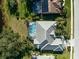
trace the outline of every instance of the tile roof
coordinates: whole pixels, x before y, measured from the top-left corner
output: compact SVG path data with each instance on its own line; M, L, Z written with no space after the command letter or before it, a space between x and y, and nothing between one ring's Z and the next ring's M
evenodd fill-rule
M62 4L61 4L60 0L34 0L32 8L34 12L39 13L60 13L61 11L60 7L61 8L62 8Z
M56 21L53 21L51 22L51 21L38 21L36 22L36 38L38 40L38 42L40 42L40 45L43 41L47 40L49 42L51 41L52 42L53 41L53 38L50 36L50 34L53 30L56 30L53 28L54 24L56 24ZM49 29L50 28L50 29ZM49 31L48 30L49 30Z
M62 39L59 38L56 38L54 37L55 34L54 31L55 31L56 21L38 21L36 22L36 38L34 39L34 44L36 44L39 45L39 47L41 50L52 50L55 49L56 50L60 48L62 51L63 47L59 46L60 44L62 44ZM56 48L58 48L56 49ZM53 32L53 33L52 32ZM52 34L51 34L52 33Z

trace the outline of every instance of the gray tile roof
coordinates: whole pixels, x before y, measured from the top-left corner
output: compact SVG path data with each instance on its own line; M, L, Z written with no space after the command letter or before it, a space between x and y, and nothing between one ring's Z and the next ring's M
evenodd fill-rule
M56 21L37 21L36 24L36 38L34 42L34 44L38 44L37 45L39 44L39 48L42 50L56 50L60 48L62 51L63 49L63 47L60 47L62 46L58 44L62 44L62 39L58 38L56 38L54 37L55 33L54 34L55 29ZM53 32L53 34L50 33Z
M51 41L52 43L54 38L53 39L50 35L51 32L55 30L56 29L52 26L56 24L56 21L51 21L53 22L49 21L37 21L36 24L36 38L40 44L44 41L47 40L51 45ZM54 34L53 33L53 35L54 35Z

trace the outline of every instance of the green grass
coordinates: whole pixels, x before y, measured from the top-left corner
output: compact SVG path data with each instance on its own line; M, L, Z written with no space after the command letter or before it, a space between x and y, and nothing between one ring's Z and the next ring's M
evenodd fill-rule
M70 17L71 13L71 0L65 0L65 7L67 10L67 16Z
M27 36L27 27L26 24L24 20L21 20L21 18L19 18L19 20L17 20L17 17L15 15L10 15L10 12L9 11L7 3L8 3L7 0L5 0L3 1L4 3L3 2L2 9L3 9L3 12L5 17L5 24L7 27L11 27L11 29L15 32L20 34L19 35L24 38ZM22 13L24 13L24 11L22 11ZM19 6L20 6L20 5ZM21 10L20 10L21 11ZM21 12L20 13L21 13Z
M9 25L12 29L14 32L19 33L20 36L24 38L26 38L27 34L27 27L25 21L20 19L18 21L15 16L10 16L11 21L10 19L9 24Z
M54 56L57 56L57 59L70 59L70 53L68 51L64 51L64 53L62 54L58 54Z
M70 53L68 52L63 53L65 54L47 54L49 57L51 55L57 57L57 59L70 59ZM27 56L27 55L22 58L23 59L31 59L31 56ZM46 55L46 54L45 53L45 55Z
M68 34L69 37L71 34L71 7L70 0L65 0L65 7L67 10L67 16L66 21L67 19L67 25L65 29Z
M74 46L72 49L72 59L74 59Z
M65 51L61 54L54 54L53 52L49 52L45 51L47 52L34 51L36 54L40 55L44 55L51 56L49 55L54 56L58 59L70 59L70 52L67 50L63 50ZM28 55L25 55L23 58L23 59L31 59L31 55L29 55L29 58L28 57Z
M19 0L18 3L18 11L20 15L18 15L22 18L25 18L25 14L27 9L26 6L26 2L25 2L21 0Z
M27 55L22 58L23 59L31 59L31 56L27 56Z

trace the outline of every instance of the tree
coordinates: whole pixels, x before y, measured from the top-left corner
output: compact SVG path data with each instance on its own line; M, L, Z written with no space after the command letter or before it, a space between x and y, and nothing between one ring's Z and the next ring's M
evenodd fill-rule
M55 32L56 35L59 36L63 35L65 39L69 39L70 37L66 30L65 31L67 22L66 20L63 20L63 18L59 17L57 19L56 18L57 24Z
M0 31L1 33L3 28L4 22L4 18L1 7L0 9Z
M63 10L63 14L62 14L64 18L67 18L68 14L67 12L67 8L65 7Z
M62 32L61 29L56 29L55 32L56 37L57 36L61 36Z
M0 0L0 6L2 4L2 0Z
M12 33L14 32L10 30L8 31L7 30L3 31L0 35L0 57L4 59L18 59L16 58L21 59L22 55L23 57L26 52L28 53L26 54L30 54L30 52L29 52L33 47L32 43L28 40L26 41L20 41L22 40L18 34L16 33Z
M65 27L64 23L65 25L65 20L64 22L63 18L59 17L55 20L57 21L56 31L55 29L55 34L59 36L63 34L63 31Z
M10 12L10 14L15 14L17 11L17 7L18 5L16 0L8 0L8 5Z

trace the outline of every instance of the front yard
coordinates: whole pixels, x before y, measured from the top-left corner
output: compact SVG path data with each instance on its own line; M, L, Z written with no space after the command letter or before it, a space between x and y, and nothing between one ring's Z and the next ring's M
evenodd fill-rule
M67 25L65 29L68 34L69 38L71 35L71 0L65 0L65 7L67 10L67 16L66 21L67 19Z
M45 51L46 52L37 51L33 51L34 54L39 55L44 55L51 56L55 56L56 59L70 59L70 51L67 50L69 49L65 50L64 51L62 54L54 54L53 52L49 52ZM22 58L25 59L31 59L32 56L31 55L29 56L26 55Z
M66 51L65 50L63 54L60 54L54 55L58 58L56 59L70 59L70 52Z

